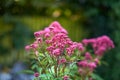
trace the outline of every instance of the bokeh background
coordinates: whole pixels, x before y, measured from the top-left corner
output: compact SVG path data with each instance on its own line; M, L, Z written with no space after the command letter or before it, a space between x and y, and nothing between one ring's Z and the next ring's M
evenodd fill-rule
M69 37L74 41L80 41L85 38L91 38L100 36L104 35L108 35L114 42L116 47L112 50L106 53L102 60L102 65L97 68L95 72L96 73L104 80L120 80L120 29L120 0L0 0L0 74L5 73L10 77L11 70L14 74L14 69L17 64L17 69L21 69L19 65L22 64L26 69L26 64L28 69L30 64L26 57L27 53L25 53L24 46L31 43L34 39L33 33L47 26L53 21L59 21L64 28L69 32ZM23 80L30 80L28 79L20 79ZM19 79L15 79L13 80L17 80Z

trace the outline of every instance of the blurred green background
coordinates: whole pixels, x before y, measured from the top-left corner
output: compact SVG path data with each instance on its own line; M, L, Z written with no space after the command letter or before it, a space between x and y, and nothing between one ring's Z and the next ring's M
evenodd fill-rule
M120 50L119 52L120 46L120 0L0 0L0 65L12 66L16 61L23 61L23 63L26 59L25 55L24 46L31 43L34 39L33 32L43 29L47 26L53 21L59 21L60 23L69 33L70 38L74 41L80 41L85 38L89 38L96 37L103 35L107 35L114 41L116 48L110 51L106 54L105 55L102 60L103 62L101 66L96 69L95 73L96 73L105 80L120 80Z

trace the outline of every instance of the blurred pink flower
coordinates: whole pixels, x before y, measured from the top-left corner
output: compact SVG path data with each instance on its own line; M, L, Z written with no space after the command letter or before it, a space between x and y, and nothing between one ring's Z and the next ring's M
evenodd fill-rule
M39 77L39 73L37 72L35 72L34 75L35 77Z
M88 62L88 67L89 67L92 72L97 66L95 63L96 62L90 62L89 64Z
M58 64L62 64L66 62L66 59L64 58L60 59L59 58Z
M56 49L52 51L52 54L55 56L59 56L61 54L60 49Z
M26 45L25 48L26 51L30 51L31 47L28 45Z
M69 80L69 76L65 75L63 78L63 80Z
M88 65L88 64L87 60L82 60L84 61L80 61L77 63L79 67L87 67Z
M87 60L91 60L92 58L91 54L88 52L86 52L85 55L85 59Z

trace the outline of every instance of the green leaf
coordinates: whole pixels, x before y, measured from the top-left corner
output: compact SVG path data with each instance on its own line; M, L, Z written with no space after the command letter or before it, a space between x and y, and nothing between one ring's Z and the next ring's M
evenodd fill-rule
M30 74L34 74L34 71L30 70L23 70L19 72L18 73L18 74L23 73Z
M103 80L100 76L94 73L91 75L93 79L98 80Z
M45 56L43 53L39 53L40 58L41 57L45 57Z
M38 66L39 65L35 64L30 68L33 69L38 68Z
M89 80L88 76L87 78L86 76L85 80Z

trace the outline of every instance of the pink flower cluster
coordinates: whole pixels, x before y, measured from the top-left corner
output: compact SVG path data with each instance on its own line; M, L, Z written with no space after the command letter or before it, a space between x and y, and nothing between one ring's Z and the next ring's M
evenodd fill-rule
M66 48L66 50L68 54L69 55L73 54L76 49L82 52L83 50L84 52L84 48L82 44L82 43L73 42L70 46Z
M114 45L112 41L109 37L105 36L100 37L91 39L83 39L81 43L79 42L73 42L68 36L68 32L56 21L52 23L47 27L43 30L38 31L34 33L35 39L35 40L32 44L25 46L26 51L28 51L32 50L35 54L37 57L39 53L39 52L43 50L44 51L40 53L43 53L48 52L49 55L53 58L55 58L59 66L60 65L65 64L72 61L68 61L70 60L66 58L66 56L72 57L73 53L74 55L76 50L78 52L75 54L80 54L80 56L79 56L76 56L76 59L71 62L76 62L80 57L81 56L84 57L81 61L77 62L77 63L79 70L78 70L81 76L86 75L89 73L92 73L97 66L99 62L101 57L102 57L104 52L109 49L114 48ZM94 51L95 57L91 56L90 52L87 52L85 48L85 47L89 45L91 45ZM64 80L68 80L69 78L68 76L64 76L63 78ZM83 54L85 54L85 56L81 55ZM38 75L37 73L34 75Z
M83 75L84 73L84 75L88 73L93 72L94 69L96 68L99 61L97 58L93 59L93 58L89 52L86 52L85 55L85 59L81 61L80 60L77 64L79 68L79 73Z
M99 56L102 56L105 51L109 49L114 48L114 46L113 42L109 37L104 35L104 36L96 38L90 39L85 39L82 41L85 46L89 45L88 44L92 45L93 49L94 49L94 53Z
M82 75L87 75L85 74L90 73L94 71L94 70L97 66L101 58L105 52L106 51L112 48L114 48L114 45L112 40L108 37L104 35L104 36L99 37L97 38L89 39L85 39L81 42L86 46L91 45L94 51L95 57L94 55L94 59L89 52L86 52L85 54L85 58L81 61L78 62L79 69L79 73Z
M63 41L64 42L63 38L64 40L65 36L67 39L66 33L67 35L67 31L61 27L59 23L55 21L56 22L54 22L48 27L43 30L35 32L34 35L36 40L35 41L35 42L30 45L28 45L24 48L28 51L31 50L37 51L35 50L39 50L37 49L40 48L44 46L45 44L52 45L46 48L48 49L46 50L51 51L52 49L52 54L57 55L61 54L60 53L60 49L56 49L55 47L59 47L63 48L63 43L57 44L61 41L62 42Z
M58 22L54 21L56 22L54 22L47 28L50 29L50 33L48 34L51 34L49 38L46 39L46 44L50 45L47 47L48 52L52 55L54 56L58 56L63 55L63 52L64 54L66 49L67 54L70 55L73 53L74 53L75 48L76 49L79 49L80 51L84 50L84 48L82 44L82 43L73 42L68 36L67 34L68 34L66 30L63 28L61 26Z
M50 54L51 55L55 57L62 55L62 53L64 53L66 49L67 54L70 55L75 52L73 51L76 49L77 49L81 51L85 50L84 49L83 45L82 44L82 43L73 42L68 36L67 34L68 34L66 30L63 28L61 26L56 20L55 22L51 23L49 27L48 27L43 30L35 32L34 35L36 39L36 40L33 44L29 45L28 45L24 48L28 51L31 49L35 51L39 48L40 48L41 45L47 45L46 49Z
M81 67L85 67L83 68L88 67L91 71L96 68L99 61L96 61L97 57L94 61L93 58L89 52L86 52L85 55L85 60L83 60L79 62L78 61L78 66Z

